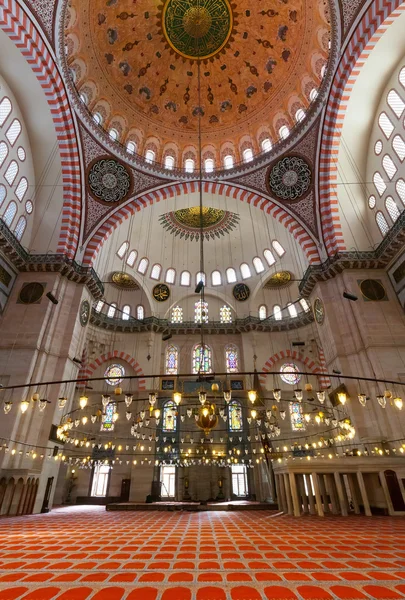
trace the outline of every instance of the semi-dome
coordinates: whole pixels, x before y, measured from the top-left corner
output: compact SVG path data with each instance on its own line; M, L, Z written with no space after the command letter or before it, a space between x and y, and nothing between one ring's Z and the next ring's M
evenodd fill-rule
M259 5L250 7L240 0L154 0L138 0L136 4L108 2L104 0L72 0L66 11L66 47L70 72L82 100L99 123L117 140L143 156L150 149L151 159L164 163L167 155L175 159L169 165L184 167L188 158L198 164L198 127L201 118L203 160L210 159L215 168L223 165L225 156L231 156L233 164L268 149L280 138L286 137L294 124L302 120L310 103L315 97L325 71L330 45L330 23L328 3L318 0L292 0L278 3L271 8Z

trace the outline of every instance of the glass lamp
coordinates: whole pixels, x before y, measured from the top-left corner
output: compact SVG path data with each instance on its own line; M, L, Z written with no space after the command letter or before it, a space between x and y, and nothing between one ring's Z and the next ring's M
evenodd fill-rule
M325 391L317 391L317 396L318 400L322 405L325 401L325 397L326 395Z
M25 399L25 400L22 401L20 407L21 413L23 413L24 414L27 410L29 406L29 401Z
M224 390L224 392L223 393L225 402L230 402L231 398L232 395L230 390Z
M340 392L337 394L339 402L344 406L347 400L347 394L344 392Z
M294 393L295 397L298 402L301 402L303 398L303 393L302 389L297 389L293 391L295 392Z
M400 410L402 410L403 406L403 402L402 398L401 398L397 396L397 397L394 398L394 403L396 407Z
M278 402L280 402L281 398L281 390L277 388L276 388L272 391L274 399Z
M60 397L58 400L58 405L60 409L63 409L65 407L67 400L67 398L65 397Z
M379 394L381 395L377 395L377 400L379 404L382 408L385 408L386 404L386 399L385 395Z
M249 390L248 392L248 396L249 400L253 403L255 402L257 398L257 394L256 390Z
M149 392L149 404L152 406L154 406L156 402L157 398L157 394L155 392L151 392L150 394Z
M80 407L82 410L87 406L88 398L85 394L84 394L80 396L79 403Z
M251 415L252 419L256 419L257 415L257 411L253 409L251 411Z
M206 401L207 397L207 393L204 391L200 391L199 394L199 400L202 405L204 405Z
M11 411L12 406L12 402L9 401L4 403L4 413L7 414Z
M359 393L358 395L358 399L360 403L363 407L366 406L367 398L366 399L366 394L362 393Z
M133 397L134 396L126 394L128 395L125 395L125 403L128 408L130 408L128 407L132 404L133 398Z
M180 404L182 398L182 394L179 392L174 392L173 397L173 399L177 406Z

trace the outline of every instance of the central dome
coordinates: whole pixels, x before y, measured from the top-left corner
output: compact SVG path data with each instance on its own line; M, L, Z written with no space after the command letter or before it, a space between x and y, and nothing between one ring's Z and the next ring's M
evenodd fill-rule
M143 156L150 149L154 160L163 163L170 154L173 166L184 167L188 158L198 164L198 131L201 124L203 161L209 158L217 169L224 163L224 157L230 155L234 164L242 160L246 151L252 156L268 148L306 116L305 112L316 94L325 72L330 43L330 24L329 5L326 0L285 0L275 3L255 3L251 7L242 0L136 0L107 1L102 0L66 0L65 43L67 62L80 98L104 129L125 146L130 142L132 150Z
M162 21L164 34L171 47L183 57L194 59L204 59L212 57L225 46L232 32L232 12L227 0L178 0L168 0L164 6L163 17Z

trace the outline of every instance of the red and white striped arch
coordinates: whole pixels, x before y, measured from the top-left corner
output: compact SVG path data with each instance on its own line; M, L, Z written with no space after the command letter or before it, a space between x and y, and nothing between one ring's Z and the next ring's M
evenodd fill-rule
M118 359L119 360L124 361L134 369L136 375L140 376L144 375L143 371L139 364L132 356L127 353L114 350L102 355L93 361L88 363L85 369L80 373L80 377L87 377L91 378L97 368L106 362ZM143 392L146 388L146 381L142 376L138 380L138 389ZM77 386L80 387L81 383Z
M270 200L250 191L225 183L203 182L203 189L204 193L213 193L233 198L254 205L278 221L290 232L300 245L310 264L320 264L320 259L317 245L311 236L297 220L284 209L276 205ZM126 219L147 206L172 198L177 195L190 193L199 191L199 182L184 182L175 184L147 193L124 206L119 209L104 222L88 241L84 255L83 264L92 265L102 245L115 229Z
M63 207L62 223L57 251L64 254L73 259L78 245L80 230L81 206L81 173L77 138L72 114L63 82L55 62L48 49L41 34L36 28L23 8L14 0L2 0L0 4L0 29L5 32L19 50L30 65L38 80L43 90L48 102L54 123L58 141L62 167L63 189L64 202Z
M329 378L321 375L325 372L325 363L323 364L318 363L312 359L294 350L286 349L288 350L282 350L276 353L267 360L262 370L264 372L271 372L275 370L274 365L280 361L288 360L287 361L295 360L304 365L306 370L311 372L319 377L320 386L324 389L330 386ZM264 386L268 377L262 374L259 377L260 384Z
M355 81L360 70L378 40L397 16L405 10L405 4L400 0L375 0L362 17L353 33L342 57L334 78L327 105L321 138L321 145L319 161L319 196L321 223L325 246L329 255L346 249L344 238L340 221L337 184L339 146L345 115Z

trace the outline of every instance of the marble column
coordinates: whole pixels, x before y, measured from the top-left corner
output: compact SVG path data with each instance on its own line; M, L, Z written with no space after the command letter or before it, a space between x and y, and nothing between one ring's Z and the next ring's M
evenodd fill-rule
M321 496L323 501L323 505L325 514L329 513L330 512L329 503L328 497L326 489L324 475L320 473L319 478L319 483Z
M365 485L363 475L361 472L357 472L357 478L363 503L365 514L367 516L372 516L371 510Z
M334 479L333 474L328 474L324 475L325 479L326 490L330 498L331 506L333 514L339 514L339 505L336 492L336 488Z
M289 480L292 498L293 504L293 512L295 517L297 517L301 516L301 505L299 499L297 488L297 486L296 475L290 471L289 476Z
M351 497L353 504L355 514L360 514L360 507L358 501L356 486L354 478L356 474L348 474L346 475L349 486Z
M291 492L288 473L284 473L284 479L286 495L288 509L288 513L289 515L293 515L293 506Z
M312 489L311 481L311 477L310 474L305 474L304 477L306 480L308 493L309 505L309 511L311 515L315 515L316 513L314 495Z
M381 485L382 486L387 505L388 512L389 516L394 514L394 509L389 491L386 480L385 476L384 471L380 471L382 472L379 472L379 477Z
M320 489L319 480L318 474L314 472L313 474L312 472L312 479L315 493L316 505L318 516L323 517L324 517L324 513Z
M283 474L279 474L278 476L279 480L279 485L281 494L280 498L280 502L281 510L286 514L288 511L288 509L286 497L286 493Z
M342 480L339 472L334 472L334 478L338 497L340 506L340 511L342 516L348 516L348 506L346 494L344 493Z
M304 479L305 475L301 474L295 475L298 479L298 485L300 497L300 503L302 500L302 505L304 514L308 514L309 510L309 508L308 497L305 490Z

